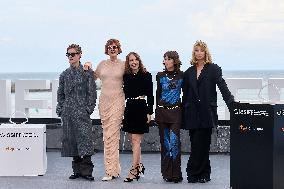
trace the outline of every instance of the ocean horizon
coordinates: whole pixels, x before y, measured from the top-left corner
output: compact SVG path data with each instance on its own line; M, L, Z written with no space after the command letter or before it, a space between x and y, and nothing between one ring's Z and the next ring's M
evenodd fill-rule
M269 78L284 78L284 70L250 70L246 71L236 70L224 70L223 73L224 78L263 78L263 86L266 85ZM8 79L13 81L20 79L31 79L31 80L35 79L54 80L59 78L60 72L20 72L18 73L0 73L0 80L6 80ZM47 100L48 105L48 109L43 109L31 108L29 111L31 117L52 117L52 94L51 90L47 91L42 91L44 92L36 91L30 91L29 99L38 99ZM246 90L241 89L236 96L235 96L237 100L242 99L254 101L261 101L259 94L260 89L244 89ZM221 120L225 119L226 106L221 95L218 90L218 111L219 119ZM158 71L150 71L153 77L154 95L155 96L156 87L155 76ZM96 106L95 110L91 117L99 120L99 115L98 106ZM11 103L12 107L12 112L15 111L15 93L12 93ZM262 92L262 97L266 99L268 98L268 91L266 86ZM280 95L280 98L283 102L284 96L284 90L283 88L279 91ZM100 91L98 88L98 96L96 104L98 104Z
M270 78L284 78L284 70L223 70L223 76L226 78L261 78L265 79ZM12 80L21 79L50 79L48 80L58 79L58 78L60 74L63 70L60 72L0 72L0 79L8 79ZM148 71L153 75L151 76L155 76L158 71Z

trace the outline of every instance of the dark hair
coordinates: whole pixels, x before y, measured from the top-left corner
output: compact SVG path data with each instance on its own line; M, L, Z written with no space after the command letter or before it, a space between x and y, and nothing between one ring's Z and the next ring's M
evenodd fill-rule
M120 41L119 43L119 40L115 39L110 39L106 42L105 47L105 54L108 55L108 46L114 44L118 47L118 54L122 53Z
M167 51L164 55L163 57L165 58L166 57L173 59L174 63L174 71L180 71L180 67L182 64L179 58L179 54L175 51ZM166 66L165 69L166 71Z
M72 44L67 47L67 51L70 49L75 49L77 53L82 54L82 51L80 46L76 44Z
M130 66L129 65L129 58L131 54L134 55L139 62L139 71L145 73L147 72L146 68L145 68L139 55L135 52L131 52L126 56L125 67L125 73L129 73L128 74L132 73L131 70Z

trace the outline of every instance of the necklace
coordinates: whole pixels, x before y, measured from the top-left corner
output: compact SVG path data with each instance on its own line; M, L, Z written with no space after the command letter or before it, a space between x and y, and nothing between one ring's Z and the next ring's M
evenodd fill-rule
M175 72L172 77L171 79L168 74L167 72L166 74L166 76L170 82L172 80L176 77L176 72Z
M175 71L171 79L168 74L167 72L166 75L166 76L169 82L168 84L168 88L171 90L173 90L177 88L177 84L175 80L172 79L175 79L176 75L176 73Z
M139 70L134 70L136 71L132 70L132 73L134 76L138 74Z

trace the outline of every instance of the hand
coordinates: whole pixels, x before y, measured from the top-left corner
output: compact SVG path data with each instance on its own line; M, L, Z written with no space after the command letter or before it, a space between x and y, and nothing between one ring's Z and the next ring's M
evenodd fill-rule
M90 62L86 62L83 67L84 70L87 70L92 69L92 63Z
M151 115L149 114L147 114L147 123L150 123L151 119Z
M99 78L98 77L98 75L95 71L94 74L95 79Z

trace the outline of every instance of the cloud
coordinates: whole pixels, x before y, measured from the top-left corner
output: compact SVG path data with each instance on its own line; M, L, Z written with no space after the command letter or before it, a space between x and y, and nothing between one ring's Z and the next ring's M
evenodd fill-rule
M9 37L0 37L0 44L8 43L13 41L13 39Z
M283 38L284 26L284 2L279 0L270 1L266 0L253 0L249 1L245 0L231 1L231 3L224 4L224 1L218 0L209 11L205 11L193 13L187 16L187 26L190 31L195 25L195 32L205 37L207 37L219 39L226 38L239 40L240 38L245 40L246 39L254 40L265 39L270 39L278 37Z
M56 55L57 59L63 54L67 44L75 42L83 46L85 59L91 60L95 58L97 62L104 58L103 49L105 41L111 37L119 38L123 47L122 59L130 51L136 51L141 54L145 63L149 65L150 69L157 70L157 65L162 66L161 62L162 54L167 50L178 50L184 62L189 60L193 43L199 39L206 41L212 50L213 56L219 58L219 62L231 62L232 67L237 62L242 62L245 68L251 64L246 64L250 58L260 57L256 60L252 60L252 64L269 61L278 62L282 60L281 52L284 42L284 0L217 0L213 1L187 0L179 0L109 1L101 1L87 0L80 3L76 0L65 0L59 1L53 0L47 1L25 0L27 1L10 0L13 2L4 1L0 15L1 32L0 37L0 51L4 52L4 58L9 59L10 54L21 54L14 57L16 62L21 63L25 60L29 64L35 64L48 54L43 52L49 52L52 56ZM55 70L60 59L52 62ZM24 45L25 53L21 53Z

